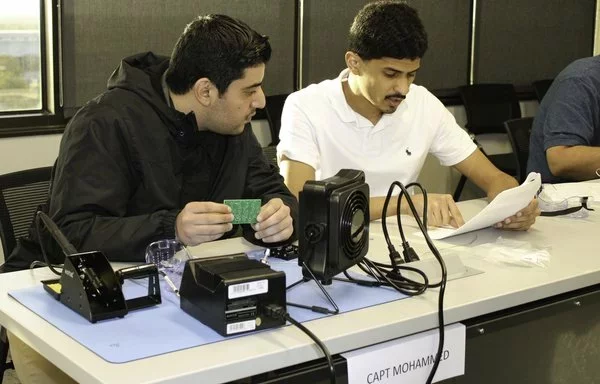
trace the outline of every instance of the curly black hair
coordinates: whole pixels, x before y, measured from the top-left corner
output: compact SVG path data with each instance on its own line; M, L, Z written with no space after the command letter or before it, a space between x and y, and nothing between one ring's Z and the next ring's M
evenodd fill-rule
M378 59L384 57L413 60L423 57L428 47L427 35L416 10L401 1L389 0L382 0L369 3L362 8L356 16L350 29L348 40L348 50L357 53L364 60Z

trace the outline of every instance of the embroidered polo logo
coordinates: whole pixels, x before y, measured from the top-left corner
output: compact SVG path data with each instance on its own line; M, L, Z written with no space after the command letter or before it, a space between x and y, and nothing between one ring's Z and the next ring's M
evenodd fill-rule
M410 148L406 148L405 151L408 156L411 156L412 152L408 149Z

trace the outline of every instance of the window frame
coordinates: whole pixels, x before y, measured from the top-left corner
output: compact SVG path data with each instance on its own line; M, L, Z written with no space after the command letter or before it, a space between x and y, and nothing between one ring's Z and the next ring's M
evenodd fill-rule
M41 110L10 111L0 112L0 138L34 135L63 133L67 121L64 117L62 108L60 75L61 71L60 40L60 6L61 0L39 0L40 12L40 36L41 106ZM50 60L53 66L48 65Z

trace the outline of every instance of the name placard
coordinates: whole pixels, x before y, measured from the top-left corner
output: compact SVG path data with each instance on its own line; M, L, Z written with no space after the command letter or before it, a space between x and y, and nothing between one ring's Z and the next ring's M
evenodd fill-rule
M412 384L421 384L425 382L432 368L437 350L439 337L438 329L428 331L342 354L347 360L349 384L389 384L393 383ZM464 374L465 360L466 329L464 325L457 323L445 327L445 339L443 351L433 382L439 381Z

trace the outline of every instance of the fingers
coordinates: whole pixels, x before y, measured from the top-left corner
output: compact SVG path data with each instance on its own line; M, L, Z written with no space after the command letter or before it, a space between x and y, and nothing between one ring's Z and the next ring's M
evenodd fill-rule
M521 212L525 215L531 214L535 214L535 216L539 216L540 212L537 198L534 198L527 207L520 211Z
M290 209L281 199L277 198L271 200L261 208L261 210L257 218L258 223L251 225L256 232L254 237L266 243L270 243L282 241L289 239L293 232L293 220L290 214Z
M226 205L212 202L189 202L183 209L178 216L178 221L185 226L210 226L215 225L216 228L223 227L223 224L230 223L233 219L230 207ZM205 229L209 232L203 234L214 234L216 229Z
M229 207L223 204L208 202L191 202L186 205L176 218L176 233L179 240L186 245L196 245L201 243L215 240L221 237L233 228L232 222L233 218Z
M494 225L495 228L499 228L507 230L519 231L523 231L527 230L534 224L536 219L540 214L540 208L539 210L537 199L533 199L527 207L520 211L516 214L512 216L507 218L501 222Z
M459 209L458 208L451 195L446 195L449 200L448 202L448 206L452 220L450 223L453 227L458 227L463 226L465 222Z
M177 217L176 222L176 232L180 241L187 245L194 245L218 239L233 229L233 216L230 209L227 205L210 202L192 202L187 204ZM267 243L283 241L289 239L293 232L293 221L291 217L289 207L285 205L281 199L276 198L271 200L262 207L257 219L258 223L252 226L256 232L255 237Z
M184 220L186 224L193 225L209 225L216 224L229 223L234 220L233 214L229 213L224 214L222 213L194 213L192 214L188 213L184 215Z
M184 210L190 213L194 213L198 214L205 213L231 213L231 209L228 205L212 202L189 202L184 208Z
M283 206L286 206L280 198L276 198L269 200L266 204L262 206L258 215L257 220L259 223L270 218L274 214ZM289 207L288 210L289 212Z
M446 201L445 201L440 202L440 203L438 216L441 217L441 225L449 225L451 219L450 214L450 212L446 203Z
M262 230L256 231L256 238L261 240L266 243L271 243L283 241L289 239L293 232L293 220L289 215L278 223Z
M445 226L449 225L456 228L464 224L464 220L458 208L451 195L443 194L428 194L428 226Z

